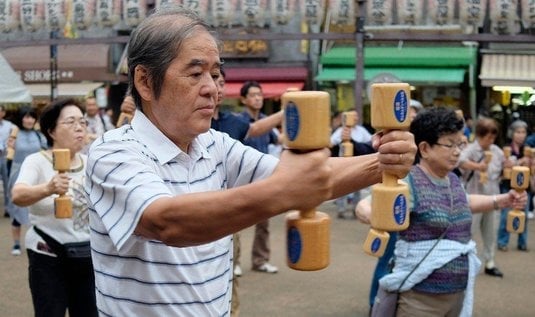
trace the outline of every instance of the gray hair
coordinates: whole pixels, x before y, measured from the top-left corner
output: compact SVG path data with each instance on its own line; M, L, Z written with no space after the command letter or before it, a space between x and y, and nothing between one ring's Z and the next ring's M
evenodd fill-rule
M525 121L521 120L515 120L515 121L511 123L508 129L507 136L511 140L515 131L522 128L526 130L526 133L528 133L528 125Z
M132 32L128 45L128 62L129 94L131 94L138 109L141 109L141 97L134 84L135 68L139 65L143 65L147 70L148 79L151 81L153 91L155 98L159 98L161 93L165 74L173 60L177 57L183 43L186 39L190 38L197 32L202 30L209 31L220 46L220 43L208 24L201 19L195 12L177 5L165 5L160 7L152 14L141 22Z

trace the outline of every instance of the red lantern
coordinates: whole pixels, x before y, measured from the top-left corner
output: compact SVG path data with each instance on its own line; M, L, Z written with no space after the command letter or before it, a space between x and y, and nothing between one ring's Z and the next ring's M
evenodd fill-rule
M146 0L123 0L123 18L126 24L131 27L136 27L146 16Z
M0 32L7 33L11 32L12 30L16 30L20 24L20 18L19 14L20 10L20 5L19 1L15 0L0 0Z
M284 25L288 23L294 15L296 10L296 0L271 0L271 19L274 24Z
M65 1L61 0L45 0L45 18L46 26L49 30L53 31L57 31L61 30L65 26L67 19L67 9Z
M122 4L121 0L97 0L96 11L96 15L98 23L101 27L112 27L119 23L121 19L121 12Z
M79 30L84 30L88 29L94 23L96 0L72 0L72 3L70 7L71 13L70 11L70 16L72 20L72 23L75 28Z

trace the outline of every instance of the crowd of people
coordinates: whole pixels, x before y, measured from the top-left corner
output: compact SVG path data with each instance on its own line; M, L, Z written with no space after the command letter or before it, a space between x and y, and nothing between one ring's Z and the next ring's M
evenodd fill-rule
M520 120L510 126L511 156L507 157L495 143L499 128L494 120L482 117L475 122L475 140L465 136L466 124L452 109L436 107L425 108L414 99L410 104L411 131L394 130L371 133L362 126L357 115L355 127L338 127L331 136L331 148L301 153L285 151L269 154L270 144L280 146L284 141L279 131L284 113L262 114L264 99L261 83L247 80L240 91L243 113L220 110L224 95L225 73L218 40L205 22L186 8L168 6L154 12L132 32L128 48L129 88L120 110L127 116L115 123L98 106L96 98L89 96L83 105L73 99L59 99L46 106L38 115L33 108L21 108L12 123L3 119L5 111L0 105L0 170L4 187L6 211L12 219L13 255L21 255L21 225L28 225L23 245L29 260L29 282L35 316L97 316L239 316L238 279L241 274L239 231L255 225L251 270L274 274L279 268L270 262L269 219L290 210L308 210L330 199L338 203L339 212L346 212L349 198L356 207L356 218L369 224L372 196L360 197L358 193L381 181L382 172L389 172L409 184L410 228L392 234L387 251L377 264L370 293L370 306L374 307L377 288L400 292L397 302L397 316L467 316L471 315L473 282L480 265L472 235L480 229L483 243L484 273L503 278L494 260L495 249L507 252L509 239L504 216L510 208L528 210L528 193L512 190L503 182L502 169L516 165L535 166L525 143L529 127ZM63 219L54 214L57 197L71 197L72 216ZM69 167L60 171L56 166L55 152L68 149ZM351 140L355 152L344 158L336 154L342 140ZM527 228L518 238L518 250L527 251ZM5 154L9 146L15 153L9 165ZM493 153L489 163L482 159L485 150ZM502 214L498 232L497 211Z

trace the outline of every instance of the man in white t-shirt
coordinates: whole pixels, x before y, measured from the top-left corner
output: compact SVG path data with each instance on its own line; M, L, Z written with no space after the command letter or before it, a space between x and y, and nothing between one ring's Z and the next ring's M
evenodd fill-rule
M333 197L345 194L379 181L383 169L402 177L408 172L416 152L413 136L409 132L396 131L374 139L374 145L382 149L379 154L350 158L330 159L327 149L300 154L284 151L279 159L248 147L224 134L209 128L216 108L217 88L215 81L220 75L221 62L218 42L207 26L195 13L181 7L165 6L158 9L133 30L128 46L129 90L137 106L136 114L130 123L108 132L91 145L88 159L86 189L89 198L92 258L95 269L96 296L100 315L112 316L229 316L232 290L232 234L288 210L308 210Z

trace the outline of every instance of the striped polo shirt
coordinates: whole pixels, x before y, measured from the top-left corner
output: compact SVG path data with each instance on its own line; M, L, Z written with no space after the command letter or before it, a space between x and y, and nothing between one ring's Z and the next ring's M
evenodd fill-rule
M108 132L94 142L90 149L87 168L86 194L89 198L92 255L95 272L96 292L98 308L102 316L229 316L232 282L232 236L199 246L179 248L165 245L159 241L149 240L133 234L140 218L146 207L156 199L188 193L222 190L243 185L268 176L273 172L278 160L246 146L222 133L212 130L198 136L192 143L190 153L184 153L147 119L139 110L130 124Z

